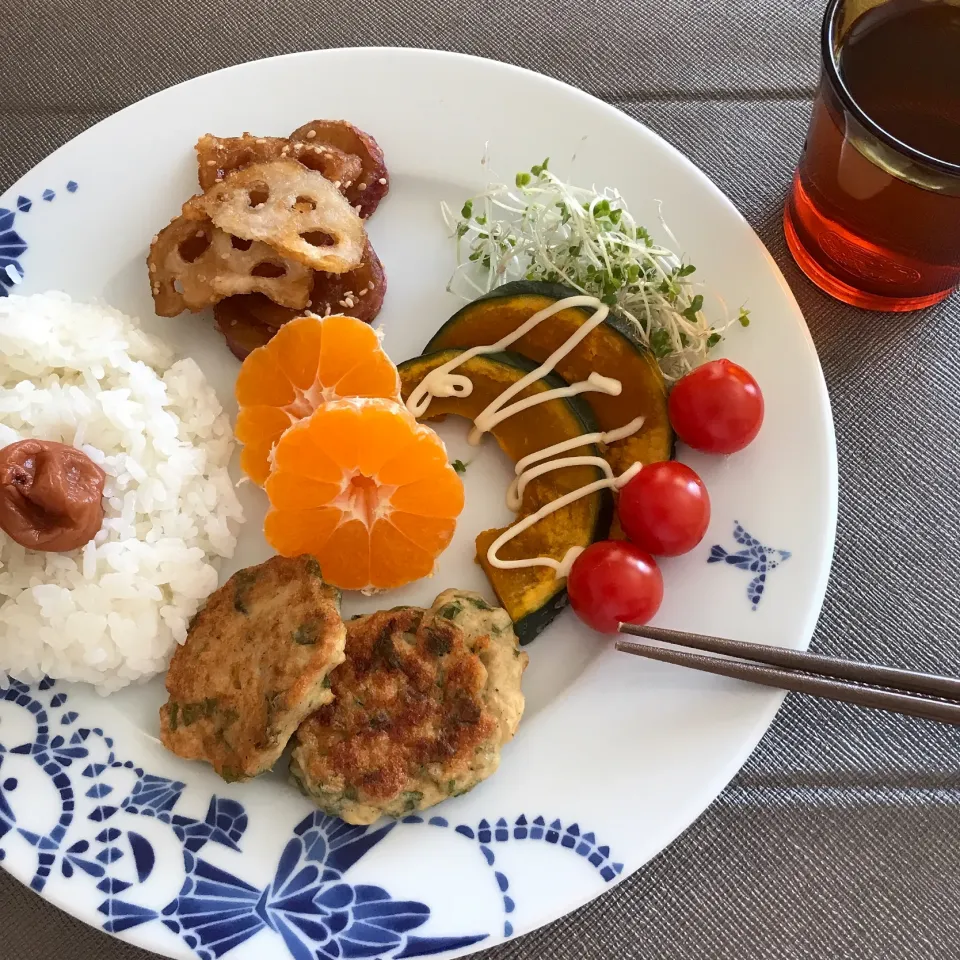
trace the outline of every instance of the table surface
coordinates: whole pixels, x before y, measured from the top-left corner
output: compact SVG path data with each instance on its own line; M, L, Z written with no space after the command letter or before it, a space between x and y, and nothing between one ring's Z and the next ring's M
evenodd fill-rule
M434 46L505 60L575 83L649 125L698 164L738 206L779 262L803 309L821 357L836 419L840 469L839 531L833 573L813 648L822 652L940 672L960 673L960 648L956 639L960 558L960 418L960 296L922 313L903 316L864 313L831 301L808 283L786 253L781 226L783 196L804 137L818 68L819 4L774 0L759 7L747 0L580 0L557 0L547 8L496 0L359 0L353 7L275 0L265 9L251 0L13 0L0 16L0 192L56 147L100 119L174 82L239 62L302 49L356 45ZM753 756L715 804L671 847L615 889L560 922L481 955L485 960L639 960L801 958L916 960L957 957L960 945L960 730L791 695ZM0 872L0 957L23 960L68 956L75 960L147 960L149 955L79 924Z

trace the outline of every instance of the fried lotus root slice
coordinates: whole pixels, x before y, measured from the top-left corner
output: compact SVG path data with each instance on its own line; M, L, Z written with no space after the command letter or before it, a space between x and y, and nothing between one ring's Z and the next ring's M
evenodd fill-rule
M201 188L205 191L233 172L255 163L260 163L284 157L289 157L320 173L342 192L352 186L362 172L361 158L329 145L306 142L292 142L286 138L268 137L256 137L246 132L242 137L222 138L207 133L195 144L198 160L198 178Z
M290 159L277 159L270 162L255 164L230 174L220 183L184 204L183 215L189 219L212 220L215 225L233 236L267 243L283 256L297 261L315 270L342 273L356 268L361 261L366 241L364 226L358 215L333 184L321 175Z
M308 142L297 142L289 141L289 155L310 169L320 173L328 180L345 196L349 196L351 189L363 173L362 158L331 145Z
M158 316L174 317L186 310L196 312L235 294L261 293L294 310L302 310L309 300L313 277L312 271L301 264L281 257L268 244L239 240L204 220L200 221L177 217L153 239L147 260L152 294Z
M383 266L368 241L360 267L347 273L337 274L316 272L311 295L311 311L320 316L340 313L371 323L378 315L383 304L387 283Z
M315 272L308 310L322 317L333 314L345 314L370 324L377 316L383 303L387 283L381 262L368 242L363 261L357 269L343 274ZM299 316L303 312L280 306L261 294L250 294L227 298L214 306L214 314L217 328L226 341L230 351L242 361L256 347L264 345L282 325Z
M229 173L255 163L265 162L280 157L282 149L290 143L286 138L268 137L256 137L246 132L242 137L221 138L207 133L199 139L195 147L198 159L198 178L202 190L206 191L215 184L222 181Z
M222 335L230 351L238 360L243 361L253 350L266 344L277 331L273 328L258 321L247 308L246 301L254 297L267 300L255 294L247 296L228 297L213 307L216 328ZM298 311L285 311L292 318L300 315Z
M306 310L295 310L280 306L261 294L237 295L226 299L215 305L214 312L218 327L222 333L227 334L226 328L242 324L263 328L266 340L286 323L312 310L308 303Z
M389 177L382 150L374 138L346 121L315 120L300 127L290 135L291 142L322 143L359 157L362 165L362 172L344 194L354 207L360 206L359 213L364 218L370 217L389 190Z

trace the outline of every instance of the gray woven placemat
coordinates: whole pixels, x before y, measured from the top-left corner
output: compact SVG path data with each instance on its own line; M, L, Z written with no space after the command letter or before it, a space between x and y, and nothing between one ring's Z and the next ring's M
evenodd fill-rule
M569 81L618 105L677 145L713 178L757 229L797 294L817 343L833 402L840 457L840 524L833 577L814 644L821 651L939 671L960 672L960 646L955 638L960 557L959 297L926 312L902 317L860 313L826 299L803 279L785 252L780 225L783 195L801 145L816 77L819 6L779 0L758 6L749 0L559 1L546 7L494 0L359 0L351 5L245 0L13 0L0 14L0 191L60 143L116 109L179 80L244 60L301 49L346 45L438 46L514 62ZM554 925L482 955L490 960L775 960L927 960L960 956L960 730L790 697L757 751L722 797L671 847L640 872L598 900ZM148 955L80 925L0 873L0 959L145 960Z

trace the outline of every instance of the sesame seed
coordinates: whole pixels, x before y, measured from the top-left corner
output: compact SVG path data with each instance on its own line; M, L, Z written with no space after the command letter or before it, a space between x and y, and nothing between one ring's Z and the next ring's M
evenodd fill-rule
M361 183L358 187L359 191L364 191L368 188L368 184L365 183Z
M358 296L362 298L363 297L367 295L368 291L368 290L365 289L360 291L359 292Z
M339 301L339 305L343 307L347 307L349 305L346 300L341 300Z
M149 272L152 273L156 273L157 268L155 263L151 263L149 266Z
M206 160L206 165L210 167L216 166L216 161L214 160Z
M331 307L328 303L325 309L324 316L325 317L330 316L331 314Z
M316 132L314 129L310 129L307 133L307 139L314 139L316 136Z
M349 188L353 183L352 179L349 181L344 182L343 187L345 188Z
M156 233L152 238L151 243L156 243L158 239L158 235Z
M361 204L357 204L354 209L358 215L360 213L362 209L362 205Z
M378 182L382 185L386 185L388 180L384 177L380 177Z
M198 238L202 238L205 236L204 231L200 230L198 230L196 234L197 239Z
M338 180L333 182L334 187L339 189L341 186L341 182Z

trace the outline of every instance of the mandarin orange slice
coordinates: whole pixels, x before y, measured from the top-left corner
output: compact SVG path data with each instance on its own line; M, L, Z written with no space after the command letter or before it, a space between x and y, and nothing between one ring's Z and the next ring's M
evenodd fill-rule
M378 335L370 326L352 317L333 315L323 319L311 315L292 320L282 326L266 345L252 351L242 364L235 386L235 394L240 407L235 428L236 437L244 446L241 458L242 469L253 480L262 486L269 473L271 451L286 429L327 401L350 397L399 399L399 378L395 367L381 347Z
M265 486L272 507L265 518L264 537L277 552L288 557L308 553L317 558L326 581L344 589L388 589L432 574L437 556L449 545L464 502L463 485L455 470L449 465L445 446L433 430L418 423L401 404L385 399L351 399L328 402L284 432L273 451L273 466Z

